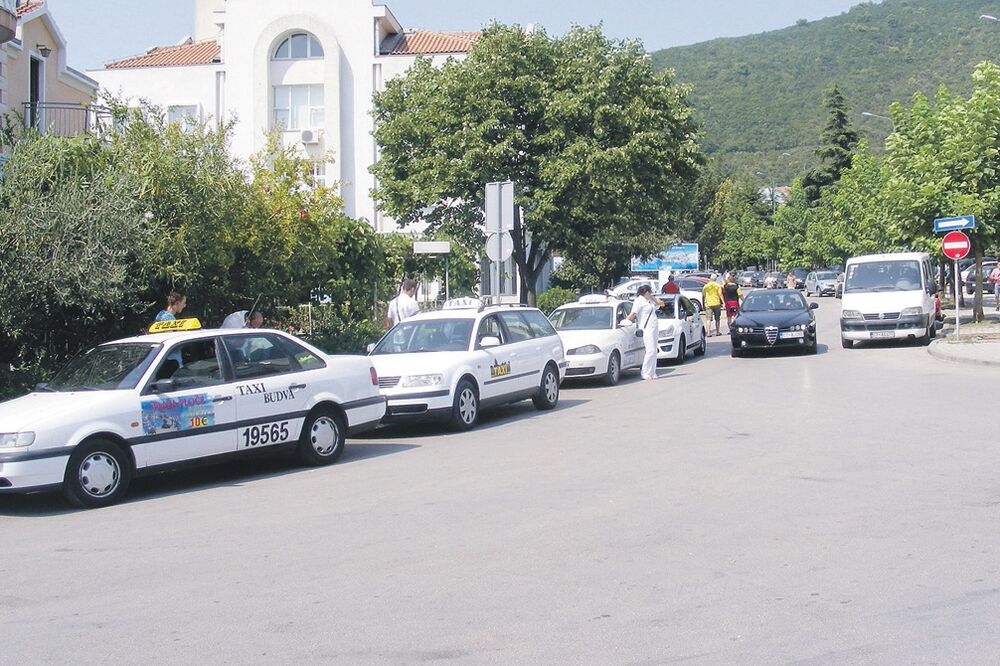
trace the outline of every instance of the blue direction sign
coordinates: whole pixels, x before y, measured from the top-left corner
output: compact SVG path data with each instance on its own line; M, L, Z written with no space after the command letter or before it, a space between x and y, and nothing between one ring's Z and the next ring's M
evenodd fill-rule
M941 233L960 230L974 229L976 226L975 215L968 215L966 216L945 218L941 218L934 220L934 229L936 233Z

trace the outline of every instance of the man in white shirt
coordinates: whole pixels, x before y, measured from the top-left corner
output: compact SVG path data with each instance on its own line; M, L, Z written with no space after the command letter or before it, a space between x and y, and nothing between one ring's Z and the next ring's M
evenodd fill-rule
M391 328L400 323L414 316L419 313L419 307L415 298L417 289L417 285L415 281L408 279L402 283L400 294L389 303L387 314L387 320L386 324L387 328Z

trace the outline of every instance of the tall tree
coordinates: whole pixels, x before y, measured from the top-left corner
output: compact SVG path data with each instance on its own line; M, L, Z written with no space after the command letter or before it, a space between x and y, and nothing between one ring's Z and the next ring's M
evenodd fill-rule
M655 73L640 43L609 41L598 28L574 28L562 39L514 26L493 25L484 32L466 59L435 67L426 59L418 61L405 75L390 82L374 100L375 137L381 148L380 160L371 168L379 183L374 192L384 211L405 226L426 219L433 230L438 228L481 248L485 183L509 178L517 184L516 203L523 216L516 219L513 235L522 299L533 303L538 276L554 251L573 261L587 258L597 237L607 239L625 256L655 253L658 238L672 234L674 215L697 176L701 155L686 89L674 83L671 72Z
M853 153L860 137L850 124L848 103L838 87L834 85L825 95L824 105L828 112L827 124L821 134L822 146L815 152L821 164L808 172L802 182L807 200L813 205L823 196L824 192L836 184L845 170L850 167Z

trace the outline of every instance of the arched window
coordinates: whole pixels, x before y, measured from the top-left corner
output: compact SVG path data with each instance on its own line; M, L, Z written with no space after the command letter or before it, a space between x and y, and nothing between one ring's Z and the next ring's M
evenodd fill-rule
M280 43L276 49L273 56L273 60L293 60L323 58L325 55L322 47L320 43L313 35L306 33L296 33L291 35Z

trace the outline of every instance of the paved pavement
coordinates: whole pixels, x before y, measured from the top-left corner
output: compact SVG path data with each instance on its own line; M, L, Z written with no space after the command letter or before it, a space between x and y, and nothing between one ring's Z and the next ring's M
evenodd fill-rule
M504 663L548 664L775 663L994 663L1000 627L1000 455L992 413L961 401L971 387L997 380L995 370L941 363L916 345L878 344L845 351L839 347L836 300L820 299L820 355L730 359L726 338L713 338L706 358L663 371L659 382L567 389L558 410L540 415L527 404L502 409L471 434L450 435L433 428L387 431L351 442L340 465L303 471L278 458L139 481L130 502L101 511L68 512L57 497L0 497L2 661L14 664L83 660L96 663Z

